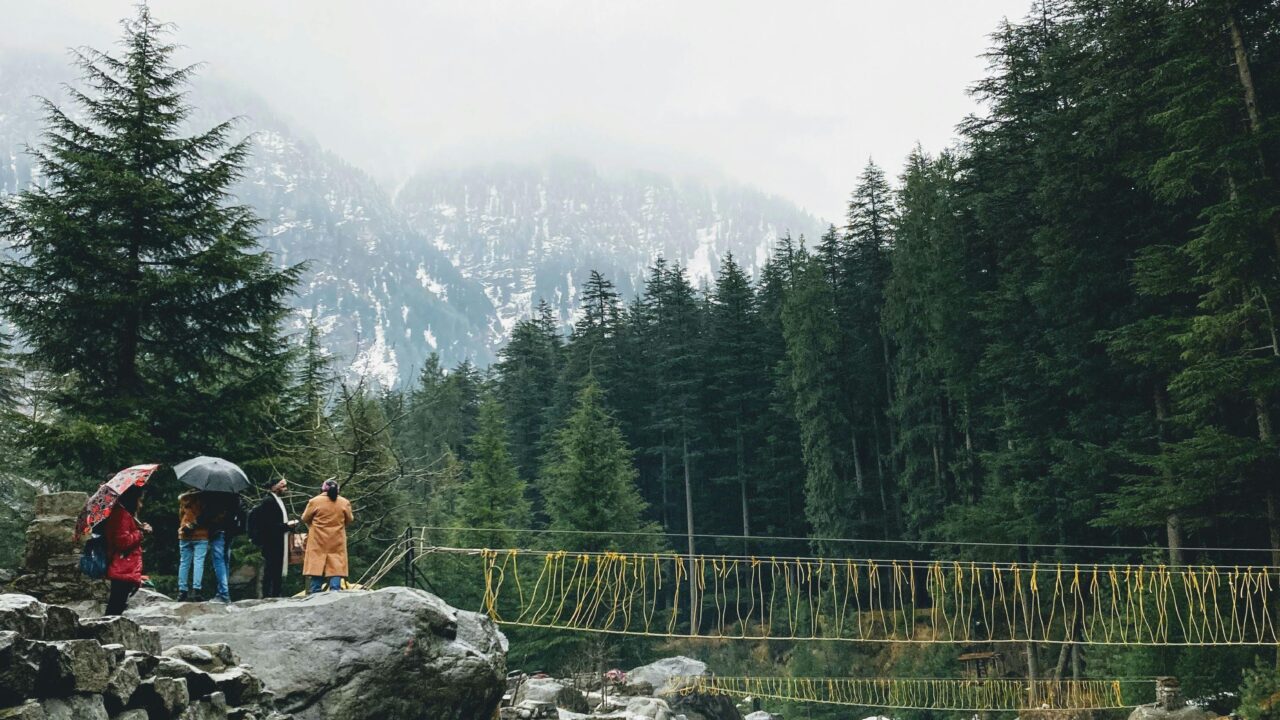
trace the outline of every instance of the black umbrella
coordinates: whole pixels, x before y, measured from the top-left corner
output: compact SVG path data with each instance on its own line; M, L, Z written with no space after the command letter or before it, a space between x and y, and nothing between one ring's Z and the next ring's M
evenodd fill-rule
M202 456L177 464L174 468L177 478L182 482L190 486L203 491L236 493L250 488L250 482L245 474L237 465L221 458Z

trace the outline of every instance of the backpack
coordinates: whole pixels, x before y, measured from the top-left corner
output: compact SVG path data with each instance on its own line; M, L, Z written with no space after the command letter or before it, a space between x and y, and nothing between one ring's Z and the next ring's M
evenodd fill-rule
M263 544L263 539L260 533L260 517L262 510L262 505L258 505L247 515L247 533L252 544L260 548Z
M102 534L93 531L83 546L79 562L80 571L91 579L100 580L106 577L108 565L106 539Z

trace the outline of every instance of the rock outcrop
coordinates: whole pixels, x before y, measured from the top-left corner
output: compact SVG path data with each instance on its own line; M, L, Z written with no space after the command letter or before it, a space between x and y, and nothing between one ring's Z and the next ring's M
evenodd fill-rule
M68 608L45 604L28 595L4 594L0 596L0 720L288 720L289 716L272 711L273 700L253 673L225 645L190 648L183 654L159 656L159 634L123 617L83 619Z
M602 676L587 677L579 676L572 680L511 676L513 685L508 694L508 704L500 709L501 720L539 720L543 718L563 720L743 720L742 713L729 696L704 694L691 691L692 679L707 674L707 664L689 657L677 656L659 660L622 674L616 670ZM585 694L576 688L588 688Z
M372 591L324 593L303 599L250 600L228 604L155 602L128 611L126 616L158 632L167 657L189 663L199 654L190 647L230 646L275 695L277 707L302 720L341 718L348 720L490 720L496 710L504 688L506 639L486 616L454 609L435 596L415 589L395 587Z
M88 600L100 600L106 597L108 584L104 581L92 581L79 572L80 545L76 541L74 535L76 520L87 501L87 494L79 492L60 492L38 495L35 499L35 518L26 531L23 565L11 586L12 591L40 598L43 602L64 604Z

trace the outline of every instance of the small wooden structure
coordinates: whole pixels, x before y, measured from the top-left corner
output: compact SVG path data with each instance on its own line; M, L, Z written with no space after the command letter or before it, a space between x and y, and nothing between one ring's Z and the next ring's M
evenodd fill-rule
M961 654L957 659L963 664L965 676L975 679L980 679L1000 677L1003 672L1003 665L1001 655L993 651L982 651L974 650Z

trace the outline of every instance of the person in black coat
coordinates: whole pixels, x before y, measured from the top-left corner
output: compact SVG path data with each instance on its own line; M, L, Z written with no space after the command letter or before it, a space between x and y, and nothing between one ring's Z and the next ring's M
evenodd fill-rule
M287 546L289 533L297 526L297 520L290 520L282 498L287 489L287 479L280 477L274 480L262 500L249 515L249 534L252 541L261 551L263 557L262 578L262 598L277 597L281 595L283 579L287 572Z

